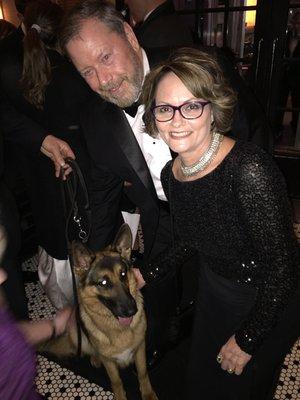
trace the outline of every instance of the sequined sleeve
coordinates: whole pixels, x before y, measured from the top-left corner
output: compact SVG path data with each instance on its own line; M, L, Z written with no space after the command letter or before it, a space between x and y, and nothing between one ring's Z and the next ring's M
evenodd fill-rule
M264 340L276 322L295 286L298 273L298 248L293 233L291 222L290 208L283 179L279 171L269 156L259 151L255 153L246 153L242 158L236 170L235 188L241 215L241 223L248 231L253 242L254 252L257 256L258 272L257 286L258 290L255 303L247 319L243 321L235 336L238 344L246 353L253 354Z

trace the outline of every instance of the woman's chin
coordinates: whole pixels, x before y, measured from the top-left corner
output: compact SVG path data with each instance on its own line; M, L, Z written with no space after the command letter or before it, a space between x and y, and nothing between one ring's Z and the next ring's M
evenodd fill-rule
M173 152L178 153L180 156L181 154L182 153L186 153L188 150L187 146L178 144L173 144L169 146Z

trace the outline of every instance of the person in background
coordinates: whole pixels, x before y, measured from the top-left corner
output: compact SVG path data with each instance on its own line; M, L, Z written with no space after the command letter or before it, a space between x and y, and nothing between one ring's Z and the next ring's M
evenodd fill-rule
M290 58L290 61L288 65L287 76L287 81L290 92L292 108L297 109L292 112L291 128L292 127L294 134L296 134L299 124L298 120L299 116L300 98L300 74L299 70L300 46L300 11L296 11L292 17L291 21L292 29L288 31L287 38L287 44L286 57Z
M11 35L0 47L0 75L1 97L0 120L6 143L14 153L14 158L10 157L10 168L16 168L21 164L21 173L27 186L37 234L37 240L39 247L39 274L49 296L50 281L59 279L61 271L65 271L63 289L58 285L52 294L51 301L58 308L71 301L73 296L67 246L65 235L65 219L60 186L54 174L53 164L54 160L57 177L66 157L75 158L82 169L86 168L85 149L79 125L80 109L92 93L83 79L79 77L73 66L59 52L57 46L57 34L63 13L59 6L50 1L38 1L30 1L23 16L22 29L17 31L18 36ZM70 281L68 286L66 281Z
M20 225L18 212L13 195L8 188L3 177L4 171L3 139L0 125L0 207L3 212L2 219L2 223L5 227L9 240L10 244L6 250L4 256L5 273L8 274L9 278L3 285L3 289L6 295L7 300L15 318L20 319L26 319L28 314L27 309L27 303L21 270L21 263L19 259L19 253L21 245L20 230ZM17 30L14 25L5 20L0 20L0 41Z
M74 158L74 154L68 144L57 138L39 124L39 122L33 118L31 114L27 115L22 114L12 99L16 96L10 92L12 90L10 85L15 77L12 71L9 75L1 69L2 64L0 64L0 86L2 94L0 101L0 109L1 123L4 133L9 132L9 139L15 143L24 145L27 143L37 146L39 145L38 149L51 158L55 166L56 175L58 176L60 168L63 167L67 174L70 170L63 160L67 157ZM15 5L17 10L17 14L21 23L17 30L0 42L0 57L3 61L7 57L11 57L14 63L20 63L22 59L22 45L25 29L23 22L26 7L34 0L15 0ZM3 80L7 84L3 86ZM13 86L19 88L18 84Z
M162 185L169 202L174 222L174 228L179 242L188 242L198 254L199 286L190 354L186 370L186 381L184 399L192 400L200 396L213 400L260 400L271 399L281 365L287 352L300 333L299 311L300 299L299 274L299 249L293 233L289 202L283 177L269 155L254 145L231 138L231 125L236 96L226 81L216 60L206 53L184 48L174 52L169 59L153 69L146 77L143 89L142 100L145 105L145 130L153 139L162 138L178 156L166 164L161 174Z
M145 48L162 47L189 46L193 44L193 40L191 31L185 24L180 15L177 14L172 0L146 0L142 1L136 0L126 0L125 3L128 7L130 12L131 24L133 28L140 45Z
M21 245L21 237L19 216L15 200L5 181L4 176L3 145L3 139L1 129L0 130L0 205L1 215L0 213L1 222L5 229L8 239L8 245L5 251L2 255L5 272L8 276L7 280L3 285L3 291L4 291L11 310L17 319L26 319L28 315L27 307L27 303L21 269L21 264L19 256Z
M35 353L33 347L51 338L61 335L66 329L71 313L71 308L66 308L58 312L54 318L35 322L24 321L16 322L6 305L2 290L2 285L5 281L7 277L4 269L0 268L0 373L0 399L28 400L37 400L43 398L37 394L35 388L34 381L36 373L36 368ZM1 265L6 242L5 235L2 227L0 230L0 251ZM1 212L1 223L3 219L3 215Z

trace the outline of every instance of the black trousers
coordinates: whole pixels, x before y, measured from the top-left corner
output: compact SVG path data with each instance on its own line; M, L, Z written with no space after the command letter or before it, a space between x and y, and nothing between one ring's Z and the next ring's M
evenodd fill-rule
M186 377L185 394L183 398L187 400L197 399L200 393L204 399L217 400L272 400L274 392L282 363L287 352L300 334L299 310L300 304L300 285L290 300L277 325L271 332L265 341L246 366L240 376L232 375L222 370L216 360L217 355L220 349L234 333L240 323L247 315L255 301L255 290L250 287L232 282L212 272L207 266L203 266L199 282L198 300L196 311L194 329Z
M7 247L3 258L1 261L1 267L6 271L8 276L6 282L2 285L10 308L17 319L23 319L27 318L27 305L24 284L22 279L21 266L18 256L20 250L21 240L19 218L17 209L14 198L3 182L0 182L0 223L5 229L7 237Z

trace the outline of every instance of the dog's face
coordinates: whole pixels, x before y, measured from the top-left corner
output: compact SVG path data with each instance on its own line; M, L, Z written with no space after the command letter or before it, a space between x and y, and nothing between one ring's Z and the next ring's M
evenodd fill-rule
M123 325L130 325L133 316L137 311L137 305L134 296L137 290L135 278L130 263L132 239L130 228L124 224L120 229L113 244L103 251L93 253L81 244L77 243L73 244L73 258L75 267L75 271L80 280L80 291L87 297L95 299L105 306L119 321Z

